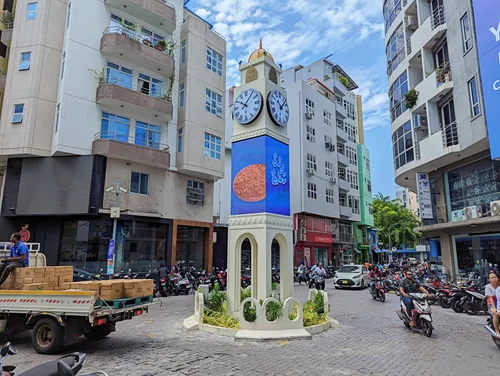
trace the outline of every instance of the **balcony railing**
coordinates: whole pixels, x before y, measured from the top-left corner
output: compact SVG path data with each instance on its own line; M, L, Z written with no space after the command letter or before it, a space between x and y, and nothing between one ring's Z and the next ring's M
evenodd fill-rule
M442 129L443 145L444 147L448 147L456 145L460 144L459 143L458 130L457 126L457 122L456 121L447 125Z
M352 244L356 243L355 238L352 234L345 233L339 232L338 241L344 243L352 243Z
M168 42L164 40L154 41L152 39L141 34L141 31L124 26L113 26L105 29L102 35L111 34L119 34L127 38L127 39L135 41L162 53L168 55L173 56L174 44L173 42Z
M408 36L406 39L407 56L411 54L412 53L411 42L411 36Z
M145 95L164 100L171 101L170 95L169 95L167 90L161 85L145 81L146 82L138 82L137 84L133 84L129 81L119 80L112 77L107 77L99 82L99 85L115 85L120 86L129 90L135 91Z
M451 69L450 62L446 62L442 64L436 69L436 83L438 87L447 81L452 81L452 74Z
M437 27L441 25L445 24L446 20L445 19L445 10L444 6L439 6L432 12L431 19L431 29L433 30Z
M169 152L170 148L168 145L157 142L143 138L133 137L126 134L122 134L114 132L99 132L94 135L94 140L110 140L128 144L132 144L136 146L147 147L145 148L160 150L160 151Z

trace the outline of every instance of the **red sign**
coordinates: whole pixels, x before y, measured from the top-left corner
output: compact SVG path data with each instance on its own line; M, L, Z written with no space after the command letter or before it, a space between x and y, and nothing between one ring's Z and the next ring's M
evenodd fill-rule
M29 226L27 223L26 225L22 227L22 228L19 232L19 233L21 237L21 241L25 243L29 241L31 236L29 229L28 231Z
M314 241L320 243L327 243L331 244L333 242L333 238L330 236L315 236Z

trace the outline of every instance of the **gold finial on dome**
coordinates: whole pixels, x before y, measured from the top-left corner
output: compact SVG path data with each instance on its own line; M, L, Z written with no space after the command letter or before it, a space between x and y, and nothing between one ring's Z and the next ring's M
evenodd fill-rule
M270 60L274 62L274 60L271 54L262 47L262 39L261 37L259 44L259 48L253 51L250 56L248 62L250 62L260 58L264 56L267 56Z

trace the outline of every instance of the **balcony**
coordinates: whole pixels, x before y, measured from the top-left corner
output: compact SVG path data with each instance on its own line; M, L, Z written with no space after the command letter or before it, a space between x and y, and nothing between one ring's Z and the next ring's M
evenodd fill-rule
M0 89L5 89L6 81L6 72L2 71L0 71Z
M459 144L458 131L457 125L456 121L452 123L447 125L441 130L443 146L445 148L458 145Z
M333 76L333 88L335 93L340 96L343 97L347 95L348 91L346 87L340 81L334 74Z
M12 34L14 25L14 23L13 22L6 24L6 25L5 29L1 30L1 34L0 41L4 43L6 42L10 42L12 38Z
M339 177L338 182L339 189L347 192L350 191L351 188L350 183L343 179Z
M428 102L437 102L452 90L454 86L453 81L452 72L450 68L450 63L446 62L439 67L415 87L415 89L419 94L419 96L415 108L412 108L412 112L423 106Z
M101 39L101 43L100 48L101 52L129 62L137 66L143 67L154 72L160 71L164 76L170 76L174 71L174 59L167 49L165 41L154 45L151 41L144 39L137 35L135 30L129 29L122 27L110 27L105 30Z
M343 243L349 243L353 244L357 241L355 241L355 237L351 234L347 233L339 232L338 237L338 242ZM349 209L350 212L350 208L346 208Z
M172 103L167 100L168 95L164 94L160 96L159 93L151 93L151 91L143 88L139 89L137 86L127 85L122 86L116 81L105 81L97 87L96 102L101 106L116 112L126 112L131 113L143 121L147 121L155 124L160 123L166 123L172 119L173 109Z
M102 155L110 158L122 160L130 162L143 164L167 170L170 166L170 157L169 146L157 143L149 143L149 146L143 146L148 144L148 140L139 139L125 135L108 132L100 132L95 135L92 147L92 153L95 155Z
M337 103L336 103L335 107L336 109L336 113L339 118L342 119L342 120L347 118L347 112L345 108L341 105Z
M352 214L352 209L346 206L340 205L340 216L343 217L347 217L347 218L351 217L353 213ZM353 240L349 242L355 243L354 242L354 236L353 238L351 234L350 236L352 239ZM343 241L346 242L348 241Z
M165 0L105 0L105 4L118 9L131 15L136 18L144 21L149 24L154 26L161 30L170 34L176 29L176 11L174 6Z
M412 60L416 55L421 53L422 48L432 49L446 32L447 28L445 14L445 10L442 5L435 10L411 36L411 55L408 55L408 59Z
M343 165L347 167L348 165L349 167L349 159L343 153L339 152L338 153L338 163Z
M336 133L337 131L337 140L342 143L344 143L348 141L348 136L345 130L337 126Z

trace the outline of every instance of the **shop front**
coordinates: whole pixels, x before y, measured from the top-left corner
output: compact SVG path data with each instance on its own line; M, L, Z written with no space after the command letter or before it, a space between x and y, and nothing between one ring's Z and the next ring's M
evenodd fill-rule
M208 271L212 271L213 259L213 223L183 220L173 220L172 256L173 264L177 263L188 264L197 268L203 268Z
M298 215L294 215L296 229L298 233L298 240L295 246L295 259L294 261L296 266L303 264L307 266L311 266L316 263L319 262L326 266L332 263L333 238L331 229L332 224L332 220L328 218L310 216L303 214Z
M458 235L453 237L455 267L459 275L467 276L470 273L476 271L482 275L487 276L490 270L500 265L500 233L495 234L470 236L464 236Z

